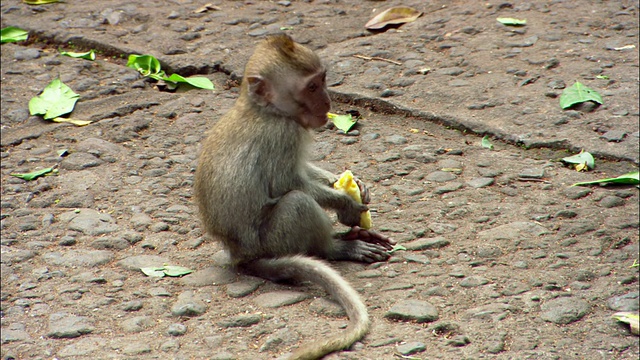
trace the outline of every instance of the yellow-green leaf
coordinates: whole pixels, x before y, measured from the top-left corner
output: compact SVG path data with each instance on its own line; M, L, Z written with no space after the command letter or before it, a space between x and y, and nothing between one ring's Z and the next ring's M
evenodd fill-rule
M47 4L60 2L60 0L23 0L23 2L29 5L45 5Z
M410 7L402 6L398 6L387 9L374 17L365 24L365 28L371 30L376 30L381 29L388 25L401 24L412 22L422 15L422 12Z
M327 116L334 124L336 127L346 133L348 133L355 124L356 124L357 120L353 118L351 114L340 115L331 113L328 113Z
M619 321L629 324L631 329L631 332L636 335L639 335L640 331L640 316L638 313L628 312L617 312L612 317Z
M74 52L60 51L60 54L64 56L68 56L74 58L80 58L88 60L93 61L96 59L95 50L90 50L90 51L82 53Z
M505 18L504 18L497 18L497 21L505 25L516 26L521 26L526 25L527 22L526 19Z
M57 118L52 119L52 121L60 123L67 122L73 124L77 126L85 126L91 123L93 121L85 120L81 120L69 118L55 117Z

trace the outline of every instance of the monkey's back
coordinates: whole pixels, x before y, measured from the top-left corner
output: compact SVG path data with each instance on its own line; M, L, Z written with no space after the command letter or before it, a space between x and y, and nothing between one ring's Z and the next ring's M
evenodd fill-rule
M301 181L298 177L300 163L306 159L291 154L306 153L305 147L310 138L310 133L291 120L237 111L237 104L209 130L203 143L196 171L195 182L195 197L204 227L208 234L223 242L235 260L240 261L244 258L254 258L262 255L259 243L259 230L264 209L277 203L278 198L290 191L300 187Z

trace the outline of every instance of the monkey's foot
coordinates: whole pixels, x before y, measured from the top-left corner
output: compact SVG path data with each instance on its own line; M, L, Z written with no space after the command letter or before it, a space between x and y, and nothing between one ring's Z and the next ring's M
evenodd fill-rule
M391 250L396 243L395 241L388 237L375 231L363 229L358 226L353 226L347 233L341 234L340 239L347 241L356 240L360 240L367 243L378 245L382 247L387 250Z

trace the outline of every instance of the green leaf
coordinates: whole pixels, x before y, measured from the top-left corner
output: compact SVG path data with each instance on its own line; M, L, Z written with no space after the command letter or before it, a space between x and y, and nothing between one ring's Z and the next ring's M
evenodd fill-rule
M509 18L497 18L497 21L505 25L516 26L521 26L526 25L527 22L526 19L522 20L521 19Z
M147 76L156 75L162 76L165 74L161 69L161 64L156 58L151 55L135 55L133 54L128 57L128 61L126 66L135 69L140 72L143 76ZM160 81L161 79L155 79Z
M594 90L589 88L585 86L580 82L576 81L571 87L566 88L563 92L560 97L560 105L562 109L567 109L574 105L585 102L590 101L595 102L599 104L603 104L603 100L600 94Z
M598 184L605 184L609 183L639 185L640 183L640 179L639 172L634 172L628 173L615 178L608 178L591 181L583 182L578 182L570 186L576 186Z
M398 7L393 7L386 10L377 15L365 24L365 28L371 30L376 30L381 29L388 25L401 24L412 22L422 15L422 12L410 7L402 6L396 6Z
M22 29L10 26L9 27L3 28L0 32L0 43L15 42L27 40L28 36L28 32Z
M54 167L51 167L39 170L38 170L28 173L12 173L9 175L23 179L27 181L31 181L39 177L52 172L54 171Z
M60 51L60 54L64 56L68 56L74 58L80 58L88 60L93 61L96 59L95 50L90 50L90 51L82 53L74 52Z
M599 79L608 80L610 77L606 75L597 75L596 78Z
M592 155L588 152L581 151L580 153L569 157L562 158L562 161L566 163L577 164L586 164L589 170L595 168L595 161Z
M612 317L619 321L629 324L631 329L631 332L636 335L639 335L640 329L640 316L638 313L630 312L618 312L614 314L613 313Z
M164 268L150 267L142 267L141 270L145 275L152 277L160 277L160 278L165 276Z
M79 97L79 95L74 92L58 78L57 78L47 85L41 94L33 98L29 102L29 110L31 115L43 115L44 119L52 119L71 112L73 109Z
M402 245L398 244L395 244L392 249L388 251L386 251L390 254L391 254L397 251L405 251L408 249Z
M189 274L193 272L193 270L184 267L178 266L165 265L164 267L164 271L165 275L173 277L177 277Z
M356 123L358 121L353 118L351 114L340 115L331 113L328 113L327 115L329 119L333 122L336 127L346 133L348 133Z
M489 137L490 136L484 136L482 139L481 144L483 148L487 148L491 150L495 149L494 148L493 144L490 142Z
M214 86L212 82L207 78L203 77L195 77L197 76L185 78L177 74L173 74L168 77L164 76L163 80L172 82L177 83L187 83L194 87L201 88L209 90L213 90Z
M23 2L29 5L45 5L47 4L60 2L60 0L23 0Z

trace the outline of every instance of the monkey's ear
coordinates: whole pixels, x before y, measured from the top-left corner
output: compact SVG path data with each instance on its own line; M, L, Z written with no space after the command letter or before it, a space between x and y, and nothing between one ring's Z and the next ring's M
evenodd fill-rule
M271 90L267 80L263 77L259 75L248 75L247 78L249 92L256 102L260 105L264 106L271 102Z

